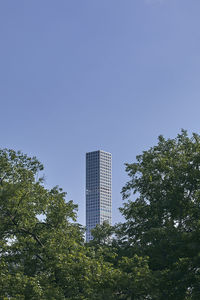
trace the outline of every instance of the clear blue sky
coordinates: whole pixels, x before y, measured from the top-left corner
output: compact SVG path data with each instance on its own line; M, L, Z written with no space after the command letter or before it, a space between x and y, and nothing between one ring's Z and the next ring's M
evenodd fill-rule
M79 204L78 222L85 224L85 152L101 149L113 153L113 222L122 221L118 208L122 203L120 192L122 187L128 178L124 170L124 162L135 162L135 156L156 143L158 134L162 134L166 137L175 137L182 127L190 132L200 132L200 0L53 0L6 0L0 2L0 127L1 146L20 150L30 155L36 155L45 166L46 183L48 187L58 185L68 192L67 200L72 199Z

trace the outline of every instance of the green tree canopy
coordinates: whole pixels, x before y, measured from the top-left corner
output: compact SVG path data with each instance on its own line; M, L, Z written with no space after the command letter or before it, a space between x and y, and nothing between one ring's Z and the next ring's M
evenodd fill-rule
M130 178L128 182L122 190L123 198L128 200L120 210L127 221L120 225L118 230L119 244L128 257L136 254L149 257L149 267L153 273L154 281L154 289L152 285L152 297L149 299L200 299L200 136L194 133L190 139L186 131L183 130L175 139L165 139L160 135L157 145L137 156L137 163L126 164L126 170ZM134 196L134 200L130 199Z
M39 175L43 167L35 157L31 158L19 152L4 149L6 150L0 150L0 176L1 180L0 189L0 253L1 260L0 277L0 298L6 297L13 299L53 299L62 299L63 292L60 285L63 268L59 267L64 264L70 264L70 256L72 252L83 246L83 236L80 226L70 220L76 221L76 205L71 201L65 203L65 193L57 187L49 190L44 187L43 180Z
M84 243L84 230L76 221L76 212L77 208L72 201L65 201L66 195L58 186L51 189L45 188L43 178L39 175L44 168L35 157L31 158L21 153L10 150L0 150L0 299L41 300L51 299L84 300L172 300L187 300L200 299L200 135L194 134L190 138L186 131L182 131L175 139L165 139L160 135L157 145L137 156L135 163L125 165L130 179L121 191L125 202L124 206L120 209L126 221L113 227L105 223L96 227L93 231L94 239L89 243Z
M94 233L94 241L90 244L85 245L83 228L76 221L76 205L71 201L65 202L65 194L60 188L55 187L50 190L45 188L43 178L39 175L44 168L35 157L31 158L19 152L5 149L0 151L0 282L0 299L41 300L54 299L81 300L92 300L141 299L146 292L144 288L146 280L150 273L146 259L141 258L137 255L132 258L122 257L118 258L118 254L112 243L111 235L114 229L106 224L95 228Z

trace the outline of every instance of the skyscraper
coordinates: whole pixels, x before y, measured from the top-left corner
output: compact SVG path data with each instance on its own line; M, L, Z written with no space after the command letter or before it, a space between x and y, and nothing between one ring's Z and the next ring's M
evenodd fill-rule
M101 150L97 151L86 153L86 242L92 240L91 230L98 224L102 224L106 220L111 226L112 220L112 173L112 156L110 153Z

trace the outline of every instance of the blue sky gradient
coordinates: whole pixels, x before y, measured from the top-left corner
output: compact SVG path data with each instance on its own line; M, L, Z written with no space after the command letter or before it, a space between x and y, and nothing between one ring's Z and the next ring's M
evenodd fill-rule
M78 220L81 224L85 225L85 152L101 149L113 153L113 223L123 220L117 208L123 204L120 193L122 187L128 178L124 170L124 162L134 162L136 155L156 144L158 135L162 134L166 137L175 137L182 128L199 133L200 127L200 20L199 16L200 0L103 0L99 1L89 0L41 0L28 1L24 0L8 0L0 2L0 104L1 148L12 148L38 157L45 167L46 184L49 188L59 184L68 194L67 199L72 199L79 205Z

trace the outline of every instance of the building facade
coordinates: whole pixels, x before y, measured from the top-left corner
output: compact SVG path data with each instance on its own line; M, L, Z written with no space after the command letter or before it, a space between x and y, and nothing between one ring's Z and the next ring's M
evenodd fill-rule
M86 153L86 242L92 240L91 229L93 229L97 224L101 224L105 221L112 225L112 156L110 153L100 150Z

